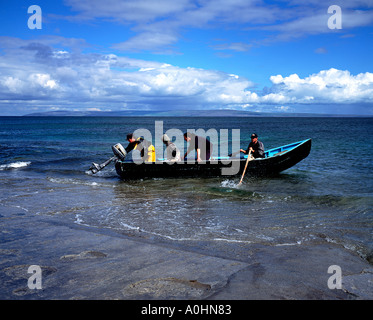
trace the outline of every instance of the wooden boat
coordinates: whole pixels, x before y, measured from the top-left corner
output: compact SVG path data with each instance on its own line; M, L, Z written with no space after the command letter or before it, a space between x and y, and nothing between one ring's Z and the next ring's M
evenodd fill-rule
M228 170L228 168L238 168L234 175L241 175L247 161L247 156L241 156L239 157L220 157L206 161L199 162L195 161L187 160L180 162L172 163L165 161L158 160L152 163L145 163L137 164L132 161L125 161L117 160L115 164L115 168L118 175L124 180L131 179L153 178L186 177L213 177L224 176L223 169ZM263 176L274 175L292 167L309 155L311 148L311 139L301 141L265 151L265 158L250 160L247 165L246 176Z

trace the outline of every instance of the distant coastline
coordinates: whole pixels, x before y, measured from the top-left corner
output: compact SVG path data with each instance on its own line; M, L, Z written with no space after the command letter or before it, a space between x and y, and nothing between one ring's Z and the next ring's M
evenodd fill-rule
M62 110L58 111L39 112L22 115L25 117L69 117L73 116L78 117L373 117L369 115L360 115L330 114L302 113L292 113L278 112L274 113L258 112L247 111L229 110L180 110L158 111L140 111L136 110L116 111L77 111Z

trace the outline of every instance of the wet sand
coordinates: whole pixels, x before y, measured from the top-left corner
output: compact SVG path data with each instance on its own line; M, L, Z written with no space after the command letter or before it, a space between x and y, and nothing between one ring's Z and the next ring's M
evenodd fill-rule
M296 246L278 246L248 245L243 248L238 244L231 244L227 249L230 253L225 256L222 249L216 255L213 249L195 250L190 247L175 246L165 243L155 243L142 238L119 234L113 231L87 227L64 221L59 217L31 215L27 213L21 213L15 209L7 208L7 212L0 212L0 281L1 287L0 300L104 300L108 299L131 300L263 300L300 300L373 299L373 266L352 252L336 244L325 243ZM328 279L333 275L327 273L330 265L339 265L342 271L342 289L328 289ZM32 275L27 272L30 265L39 265L42 271L42 289L29 289L28 280ZM235 258L231 249L235 247L240 254Z

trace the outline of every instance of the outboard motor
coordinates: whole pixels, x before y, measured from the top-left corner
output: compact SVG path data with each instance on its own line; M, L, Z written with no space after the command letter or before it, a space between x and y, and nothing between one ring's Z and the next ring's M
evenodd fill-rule
M114 155L118 157L119 160L124 161L125 157L127 156L127 152L126 151L120 143L115 144L117 145L112 146L112 148Z
M92 166L88 169L94 174L101 170L113 161L117 161L119 160L124 161L125 158L127 154L126 150L123 147L120 143L115 144L117 145L112 146L112 151L113 149L114 156L103 163L102 164L92 163Z

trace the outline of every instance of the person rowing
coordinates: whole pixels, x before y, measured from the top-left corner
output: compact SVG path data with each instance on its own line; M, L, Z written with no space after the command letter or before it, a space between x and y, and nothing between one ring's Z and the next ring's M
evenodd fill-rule
M240 149L240 152L242 152L245 154L249 154L251 150L251 155L254 159L261 158L265 158L264 147L263 143L262 142L258 140L258 135L255 133L254 132L251 136L251 141L249 144L247 149L246 150L242 149Z

